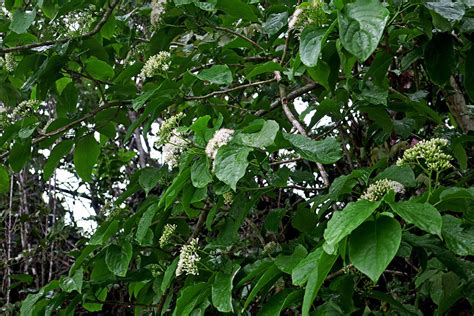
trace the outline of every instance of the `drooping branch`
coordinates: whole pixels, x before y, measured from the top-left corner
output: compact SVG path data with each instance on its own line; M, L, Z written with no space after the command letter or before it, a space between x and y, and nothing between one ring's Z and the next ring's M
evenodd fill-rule
M187 96L186 95L185 100L200 100L205 99L219 95L226 94L230 92L236 91L252 87L255 87L269 83L273 82L276 80L274 78L266 80L250 83L221 90L215 91L205 95L201 96Z
M241 38L246 41L248 42L257 48L263 51L266 50L256 42L246 36L242 34L225 27L213 26L215 29L223 31L234 35Z
M99 33L101 29L105 24L112 13L118 4L119 4L120 0L112 0L107 9L104 13L101 18L92 31L86 33L76 37L71 37L53 40L43 41L45 42L34 43L23 45L7 48L0 48L0 53L8 53L21 51L35 48L48 46L65 43L71 40L79 40L84 39L88 37L94 36L95 34Z

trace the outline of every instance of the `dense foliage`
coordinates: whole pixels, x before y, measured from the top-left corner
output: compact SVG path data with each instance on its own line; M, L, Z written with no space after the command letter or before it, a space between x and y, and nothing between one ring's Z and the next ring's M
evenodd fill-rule
M470 103L474 102L474 1L334 0L330 1L178 0L127 1L113 0L6 0L0 19L2 66L0 73L1 128L0 145L0 185L4 240L2 275L3 311L25 315L104 313L196 315L230 313L238 315L471 315L474 302L474 146L474 115ZM24 192L58 190L52 183L58 167L75 173L86 186L99 226L90 239L78 239L76 229L64 230L64 206L51 210L56 198L51 195L49 204ZM16 249L29 257L44 252L50 263L38 261L20 268L10 252ZM52 259L66 256L66 273ZM41 279L37 269L53 269L57 271ZM45 220L44 232L28 233ZM78 247L63 246L50 246L58 239ZM21 230L12 230L12 220L22 223Z

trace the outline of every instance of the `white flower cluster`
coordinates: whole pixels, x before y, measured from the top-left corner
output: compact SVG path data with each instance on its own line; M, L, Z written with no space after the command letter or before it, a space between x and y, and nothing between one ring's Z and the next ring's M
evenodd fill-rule
M305 2L298 6L288 23L288 27L290 30L295 29L299 32L302 32L304 28L308 25L314 25L321 26L325 24L328 20L327 14L324 10L324 1L320 0L310 0L309 2Z
M403 194L405 191L404 186L400 183L396 181L386 179L382 179L377 181L369 186L365 192L360 198L361 199L372 201L377 201L381 199L387 193L392 190L396 193Z
M184 134L179 132L175 129L171 131L171 135L167 143L163 146L162 150L163 160L169 167L171 169L177 166L179 162L179 158L186 148L188 143L186 142Z
M449 168L452 167L450 162L453 158L452 156L444 152L448 144L447 139L435 138L428 141L424 140L417 143L414 147L407 149L404 153L403 157L398 159L397 165L414 164L432 171L440 172Z
M22 116L35 109L38 105L38 101L34 100L26 100L24 101L23 101L14 109L12 113L13 117L20 116Z
M177 225L173 224L166 224L163 229L163 232L159 240L159 244L161 248L169 244L170 241L172 236L174 233L177 227Z
M200 260L200 256L197 254L198 246L198 239L194 237L188 245L184 245L182 246L176 271L176 275L178 276L184 273L188 275L198 275L199 273L197 265Z
M172 135L172 131L178 126L179 122L185 115L184 113L179 113L175 115L170 117L169 119L165 120L161 126L157 136L158 136L158 140L157 143L159 144L163 144L167 143L170 139Z
M169 70L171 63L170 59L171 57L170 52L162 51L157 54L149 58L146 62L141 71L140 76L143 79L152 77L156 75L165 73Z
M224 202L225 205L230 206L232 205L234 196L232 192L230 191L228 192L227 192L223 194Z
M150 21L153 26L157 26L160 21L161 16L165 11L165 7L167 0L152 0L151 5L151 10Z
M2 66L3 67L8 71L6 72L11 72L15 71L17 65L16 60L13 54L9 53L5 53L5 58L1 60Z
M231 129L223 128L215 132L214 136L209 141L206 147L205 151L207 155L210 159L215 159L218 149L223 146L227 144L231 139L235 131Z

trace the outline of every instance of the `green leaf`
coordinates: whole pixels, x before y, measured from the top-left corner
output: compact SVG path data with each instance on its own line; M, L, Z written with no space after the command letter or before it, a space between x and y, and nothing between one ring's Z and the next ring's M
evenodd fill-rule
M175 276L175 273L179 259L179 257L176 257L171 264L169 264L165 271L161 285L161 290L164 294L169 287L172 281Z
M105 222L98 228L89 241L90 246L91 245L102 245L108 241L111 236L112 236L118 231L119 227L119 221L117 220L113 220L111 221Z
M290 255L285 255L281 254L276 257L274 262L277 267L283 272L287 273L288 274L292 274L293 269L301 262L301 260L305 258L307 254L307 251L302 245L298 244L295 248L293 253Z
M32 24L34 22L36 15L36 9L34 9L31 11L26 12L21 10L17 10L13 13L12 20L11 25L10 23L9 29L18 34L20 34L25 33Z
M261 74L266 73L277 71L282 71L284 70L282 66L281 66L277 63L273 61L268 61L268 62L261 64L256 65L246 76L248 80L252 79L252 78Z
M284 11L285 12L270 14L269 16L262 26L265 33L271 36L275 35L281 29L286 25L287 25L288 17L288 12Z
M237 182L245 175L246 169L249 164L247 158L252 149L248 147L243 147L231 145L225 145L218 149L216 158L214 162L214 171L217 178L223 182L228 185L235 191Z
M440 1L438 2L428 2L424 5L429 9L435 12L440 15L444 18L451 22L457 21L461 20L465 13L464 6L461 2Z
M253 10L252 6L246 3L239 0L218 0L217 4L217 8L221 10L230 15L239 19L241 18L249 21L256 22L258 19L256 15Z
M438 85L443 85L449 81L451 75L454 71L456 66L456 59L454 53L453 41L451 35L443 33L432 36L433 37L428 43L425 48L424 55L425 66L431 80Z
M209 295L210 287L207 283L202 282L198 283L191 284L182 289L178 298L176 302L176 306L173 312L173 316L186 316L190 314L196 307L199 304Z
M201 155L193 164L191 168L191 179L192 183L195 188L205 188L208 184L212 182L212 175L210 172L210 166L209 159L206 155Z
M232 73L227 65L215 65L210 68L203 70L196 75L197 78L203 81L207 81L214 84L221 85L228 85L233 82Z
M44 166L43 171L43 178L45 181L49 180L60 161L64 156L70 152L74 143L72 140L64 140L56 145L52 150Z
M449 215L442 216L443 224L442 229L442 233L448 248L455 253L460 256L470 256L474 255L474 226L469 224L464 224L462 220L453 216Z
M351 233L355 229L361 225L378 207L381 203L365 200L361 200L348 203L346 207L341 211L336 211L328 222L327 227L324 232L324 237L326 241L325 249L328 253L332 253L334 251L329 251L340 241Z
M238 140L243 144L250 147L260 148L262 149L269 146L273 144L276 136L279 130L279 126L277 122L272 120L264 122L262 127L260 131L253 133L242 133L238 135Z
M277 267L273 264L267 269L259 279L255 285L252 289L247 298L242 309L242 313L248 306L262 289L269 284L273 284L281 275L281 273Z
M135 238L140 245L143 241L151 224L156 213L158 212L159 208L156 204L154 204L149 206L140 219L139 223L138 224L136 233ZM163 196L162 199L163 201Z
M8 160L11 167L14 172L22 171L21 170L31 157L31 141L28 140L24 142L16 141L10 151Z
M111 79L114 77L115 73L112 67L107 63L101 60L95 59L96 58L91 58L86 61L86 69L87 73L91 75L94 79L99 80L106 80Z
M145 190L146 195L157 185L160 180L161 175L160 170L161 169L155 168L146 168L141 171L139 178L139 182L140 186Z
M442 220L441 216L439 212L436 208L431 205L427 203L419 203L408 201L403 201L405 202L391 203L390 202L390 206L395 213L396 213L409 223L413 224L419 228L432 234L436 235L441 236Z
M310 274L306 285L302 308L302 316L308 316L314 300L315 299L320 288L336 260L337 256L330 255L323 251L322 251L320 256L315 260L316 267Z
M232 300L232 296L233 280L235 276L240 269L240 266L236 265L234 266L231 274L221 272L217 272L212 287L212 302L214 306L218 311L222 313L226 313L233 312Z
M4 193L9 191L10 189L10 177L7 169L2 165L0 165L0 193Z
M396 181L402 184L406 187L416 187L416 182L415 175L412 169L408 166L400 166L394 165L387 168L376 176L373 180L387 179L391 180Z
M286 289L273 296L263 308L259 311L258 316L271 316L280 315L283 310L288 307L291 306L297 302L301 301L303 294L302 290L292 290Z
M74 153L74 163L77 173L84 181L89 182L92 180L91 174L94 166L97 162L100 152L100 147L93 135L87 135L77 141Z
M70 276L62 277L60 281L60 286L62 290L68 293L70 293L75 290L79 293L81 293L82 289L83 279L83 269L81 268L79 269L78 269L74 272L73 276Z
M311 25L306 26L302 33L300 39L299 52L302 63L308 67L313 67L317 65L320 56L322 45L323 40L325 36L326 30L317 26L309 24Z
M111 272L120 277L125 277L127 273L130 262L132 258L133 251L132 250L132 246L129 242L125 241L121 241L121 245L111 245L107 247L105 260L107 266Z
M389 17L389 11L377 0L358 0L353 3L349 3L345 5L343 10L338 12L339 32L341 41L344 48L363 62L375 51L382 36L384 29Z
M320 141L316 141L311 139L306 136L298 134L293 134L283 133L284 138L288 140L295 148L302 158L312 161L317 162L324 164L330 164L335 162L339 160L342 156L342 152L339 142L334 138L327 138Z
M293 285L299 286L303 286L307 281L311 273L317 268L317 264L319 259L324 251L321 246L310 253L295 266L291 272L292 276L292 281Z
M351 234L349 246L349 252L351 261L354 266L369 277L373 282L377 282L380 276L387 267L397 253L401 240L401 228L398 222L390 217L386 216L381 216L375 221L369 221L363 224Z

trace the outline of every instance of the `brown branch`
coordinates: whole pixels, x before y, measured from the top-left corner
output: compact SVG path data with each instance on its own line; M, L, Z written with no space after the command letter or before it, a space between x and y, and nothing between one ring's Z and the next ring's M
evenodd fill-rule
M298 158L297 158L285 160L270 162L269 165L271 166L285 164L295 162L301 161L303 159L300 157Z
M451 94L446 97L447 104L450 111L461 128L465 134L470 131L474 131L474 115L470 111L466 103L465 97L458 84L454 76L451 76L450 80L450 84L453 90Z
M256 42L249 38L244 35L225 27L213 26L215 29L223 31L234 35L243 39L259 49L263 51L265 51L265 49Z
M65 43L71 40L80 40L89 37L93 36L98 33L107 21L113 11L120 1L121 0L113 0L110 4L108 8L102 16L100 20L96 25L93 30L82 35L76 37L72 37L60 39L46 41L39 43L34 43L18 46L7 48L0 48L0 53L7 53L14 52L36 48L41 47L48 46Z
M250 83L222 90L215 91L211 93L201 96L185 96L185 100L200 100L223 94L227 94L227 93L239 90L245 89L250 87L254 87L266 84L275 81L275 79L274 78L266 80Z

